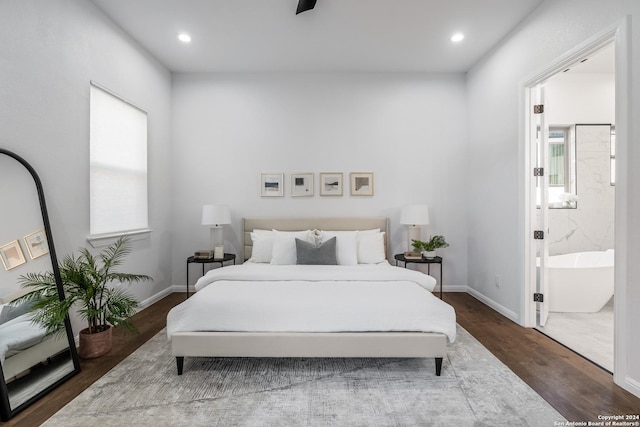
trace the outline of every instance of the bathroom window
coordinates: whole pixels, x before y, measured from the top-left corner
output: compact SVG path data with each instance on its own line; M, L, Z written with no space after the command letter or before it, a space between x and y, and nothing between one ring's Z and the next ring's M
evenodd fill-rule
M611 126L610 147L610 183L613 187L615 184L615 167L616 145L616 135L615 126Z
M549 164L547 174L549 178L548 201L549 208L576 208L576 167L575 140L573 126L549 126L548 148ZM540 204L540 197L538 193L538 207Z
M568 181L566 178L566 172L569 168L568 162L569 158L567 154L568 150L568 129L564 128L550 128L549 135L549 187L561 187L566 190L568 190Z

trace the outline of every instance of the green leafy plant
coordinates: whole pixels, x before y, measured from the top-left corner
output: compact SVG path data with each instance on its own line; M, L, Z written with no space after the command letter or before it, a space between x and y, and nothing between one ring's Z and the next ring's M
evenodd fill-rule
M449 245L445 240L444 236L440 235L434 235L428 242L412 239L412 244L413 248L417 251L424 251L431 252L439 248L445 248L449 246Z
M59 299L55 277L52 271L41 273L27 273L19 278L20 286L33 289L19 299L30 303L34 321L44 327L48 334L64 331L64 322L72 307L77 307L79 316L87 322L89 335L108 329L109 325L121 326L133 332L137 331L134 325L128 320L134 313L139 303L123 289L109 285L113 283L128 283L152 280L148 275L121 273L114 270L120 266L130 251L129 240L123 236L96 256L92 255L87 248L79 248L79 255L66 255L59 267L65 295L64 301Z

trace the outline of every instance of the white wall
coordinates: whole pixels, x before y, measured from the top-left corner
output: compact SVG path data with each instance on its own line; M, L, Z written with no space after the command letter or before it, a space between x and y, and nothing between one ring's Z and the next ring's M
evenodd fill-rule
M0 246L4 245L17 240L25 263L6 271L0 262L0 296L11 294L18 289L18 277L28 271L37 271L51 270L52 265L49 256L43 256L31 260L24 237L43 228L44 224L42 219L37 192L34 180L26 168L22 166L19 162L8 156L0 155L0 189L1 199L0 220ZM13 257L11 261L18 261Z
M524 95L521 91L522 84L567 52L601 31L620 22L627 15L631 16L631 46L640 45L640 27L636 24L640 16L640 3L635 0L563 0L546 1L501 44L468 73L469 146L468 165L470 196L468 206L469 262L469 284L473 291L499 306L518 314L519 320L524 321L524 298L522 294L524 279L524 199L522 132ZM617 258L616 265L625 270L615 277L625 277L625 307L627 317L617 329L625 332L616 338L626 343L625 353L617 355L616 382L628 389L640 394L640 335L631 327L640 323L640 264ZM629 260L640 259L640 218L636 213L640 208L640 178L636 168L629 168L625 177L627 186L618 186L617 191L624 189L623 211L615 214L628 220L627 237L615 236ZM629 75L633 76L628 93L630 99L629 118L637 117L634 106L640 104L640 55L637 49L631 50ZM632 120L628 145L629 165L640 164L640 152L635 147L640 130L640 122ZM504 285L500 288L493 286L493 275L502 273ZM500 192L487 190L500 187Z
M398 224L400 206L409 203L421 202L429 204L431 224L422 232L444 234L451 246L443 250L445 286L466 286L466 260L465 199L467 194L465 171L466 110L464 75L378 74L177 74L173 80L173 109L174 225L176 238L173 253L174 283L185 285L185 260L194 250L209 247L209 230L200 224L201 206L207 203L225 203L232 209L233 225L225 227L226 250L241 254L241 218L247 216L317 215L340 216L372 215L389 216L392 225L391 242L394 253L403 252L407 243L406 229ZM374 197L350 197L347 186L344 197L319 197L317 185L318 172L343 172L347 185L349 172L374 171ZM260 198L259 175L261 171L283 171L285 175L285 198ZM311 198L289 197L289 176L290 172L314 172L316 179L315 196ZM191 283L201 274L200 266L191 266Z
M149 121L149 177L150 225L154 230L151 239L134 243L134 252L121 270L154 276L155 282L131 287L132 293L142 301L170 286L170 112L170 73L137 45L87 0L61 0L53 2L36 0L2 0L0 6L0 146L15 152L31 163L38 172L44 185L56 249L59 257L87 244L86 237L89 233L89 151L89 81L94 80L148 111ZM29 263L11 272L24 273L33 263ZM2 286L18 286L12 282ZM0 270L0 277L7 273Z
M577 192L579 199L576 209L549 209L549 255L588 251L613 249L615 222L614 214L615 186L610 185L610 127L578 126L576 139L577 170ZM549 125L602 124L615 124L615 75L606 73L569 73L558 74L545 83L545 117Z
M548 235L549 255L553 255L589 251L600 251L614 248L615 218L614 212L615 196L615 187L610 184L610 153L611 129L610 125L576 125L576 144L577 160L576 165L578 202L576 208L564 209L549 209Z
M606 73L559 73L544 84L546 100L545 117L548 124L568 125L579 123L604 123L615 124L615 75Z

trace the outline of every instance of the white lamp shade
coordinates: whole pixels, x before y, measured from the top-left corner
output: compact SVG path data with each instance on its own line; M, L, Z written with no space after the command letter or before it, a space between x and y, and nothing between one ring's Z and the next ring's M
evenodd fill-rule
M202 225L216 225L229 224L231 223L230 212L229 207L225 205L204 205L202 211Z
M400 223L406 225L429 225L429 220L428 205L416 204L414 205L406 205L401 208Z

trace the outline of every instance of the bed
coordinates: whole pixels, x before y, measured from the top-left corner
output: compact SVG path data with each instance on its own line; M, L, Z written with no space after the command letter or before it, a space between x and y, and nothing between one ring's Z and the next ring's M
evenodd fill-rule
M170 311L167 318L167 332L180 376L183 372L185 357L382 357L435 358L435 374L440 376L448 342L455 341L455 313L453 308L432 294L436 280L420 272L393 266L389 262L388 219L375 217L342 218L243 218L244 264L211 270L196 283L196 294ZM330 265L313 265L324 256L321 251L329 252ZM309 265L295 265L305 259ZM264 242L271 236L270 246Z
M68 343L66 335L55 335L47 337L45 329L32 321L30 314L26 313L26 307L11 304L13 300L25 294L28 290L21 290L0 299L0 360L6 383L12 378L55 355L68 349Z

